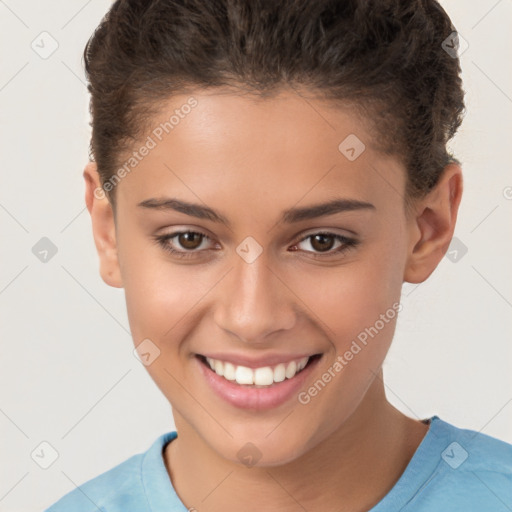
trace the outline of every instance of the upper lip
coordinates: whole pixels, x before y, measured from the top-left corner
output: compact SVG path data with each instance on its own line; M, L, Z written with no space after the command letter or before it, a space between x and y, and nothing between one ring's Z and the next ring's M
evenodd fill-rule
M250 368L257 368L269 366L275 366L281 363L285 364L289 362L318 354L318 352L313 353L289 354L269 354L257 357L240 354L214 352L216 353L209 353L197 354L205 357L231 363L236 366L242 366Z

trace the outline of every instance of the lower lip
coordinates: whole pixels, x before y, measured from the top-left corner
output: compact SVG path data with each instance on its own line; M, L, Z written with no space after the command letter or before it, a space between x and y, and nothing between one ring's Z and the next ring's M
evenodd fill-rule
M290 379L286 379L279 383L275 383L267 387L258 388L239 385L218 375L203 363L199 357L194 357L197 363L200 371L213 391L219 396L235 407L243 409L262 410L274 408L283 404L296 395L321 358L316 358L308 364L305 368Z

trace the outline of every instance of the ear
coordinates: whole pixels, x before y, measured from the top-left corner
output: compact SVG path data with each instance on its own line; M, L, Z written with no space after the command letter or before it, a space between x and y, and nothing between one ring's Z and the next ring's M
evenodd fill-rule
M86 166L83 173L86 187L85 196L85 201L92 220L93 235L100 262L100 274L104 282L112 287L123 288L122 282L117 248L115 218L112 207L101 185L96 163L91 161Z
M458 210L462 195L463 183L461 167L455 163L451 163L444 168L437 184L426 197L420 200L415 206L412 213L408 218L409 246L408 256L404 273L404 281L412 283L419 283L425 281L436 268L448 249L454 233Z

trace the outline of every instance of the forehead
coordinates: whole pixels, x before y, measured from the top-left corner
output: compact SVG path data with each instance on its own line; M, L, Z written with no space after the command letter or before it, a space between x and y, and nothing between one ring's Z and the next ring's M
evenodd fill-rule
M353 109L336 107L326 101L301 96L293 91L284 91L270 98L224 92L195 91L189 94L180 94L161 104L158 114L150 121L150 128L138 144L150 147L117 190L117 195L132 204L152 197L180 195L196 202L198 198L221 207L225 201L233 201L233 195L247 207L257 201L262 211L284 204L295 204L303 198L308 204L329 197L342 196L375 203L386 201L386 194L392 193L394 202L404 187L404 172L397 160L378 152L364 122Z

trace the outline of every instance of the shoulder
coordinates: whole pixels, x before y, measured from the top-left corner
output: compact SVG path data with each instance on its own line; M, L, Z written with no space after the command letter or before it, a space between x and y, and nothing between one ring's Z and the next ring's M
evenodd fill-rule
M432 433L437 439L432 444L430 457L439 458L436 469L421 491L415 496L415 506L422 510L421 505L436 505L442 496L446 504L445 510L463 511L492 510L509 510L512 503L512 445L506 442L474 430L459 428L434 416Z
M158 437L147 451L136 454L112 468L80 485L63 496L43 512L99 512L111 512L136 510L140 511L149 510L142 474L143 467L149 457L161 456L161 450L165 443L174 437L175 432L169 432Z
M457 427L438 418L439 426L438 431L449 443L441 454L442 460L452 469L459 469L463 472L492 472L512 477L512 445L506 442L477 431Z

